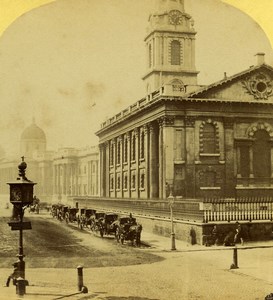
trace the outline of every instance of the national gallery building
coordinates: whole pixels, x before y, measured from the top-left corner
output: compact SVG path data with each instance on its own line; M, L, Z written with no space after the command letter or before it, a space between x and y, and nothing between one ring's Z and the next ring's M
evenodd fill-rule
M102 124L100 130L96 133L99 138L100 156L100 196L114 198L165 199L171 192L177 198L195 199L206 198L232 198L252 196L273 196L273 68L265 63L264 53L257 53L257 64L233 76L224 76L223 80L207 86L199 86L197 79L198 72L195 65L195 31L192 18L184 10L183 0L169 1L159 1L154 13L150 15L147 33L145 37L147 61L147 71L143 78L146 85L147 96L128 107Z
M20 150L21 156L24 156L27 166L26 174L27 178L36 183L34 188L35 194L42 202L59 202L66 203L72 198L76 196L99 196L99 156L98 147L89 147L77 149L68 147L59 149L55 151L47 151L47 141L45 132L33 120L32 124L24 129L21 135L20 142ZM16 157L9 157L0 153L0 197L5 203L9 201L9 186L5 183L15 181L18 176L18 166L21 161L20 156Z

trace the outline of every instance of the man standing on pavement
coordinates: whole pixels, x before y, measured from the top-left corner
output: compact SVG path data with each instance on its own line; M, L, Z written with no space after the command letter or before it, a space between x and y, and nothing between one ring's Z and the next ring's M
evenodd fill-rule
M242 235L242 230L241 226L239 222L236 222L237 228L236 227L236 232L234 238L234 244L236 244L237 240L240 239L242 247L244 243Z

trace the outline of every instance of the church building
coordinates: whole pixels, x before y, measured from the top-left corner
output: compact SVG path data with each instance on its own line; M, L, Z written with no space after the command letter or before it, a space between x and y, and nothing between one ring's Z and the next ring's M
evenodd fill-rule
M100 146L100 169L101 197L116 198L165 199L171 191L177 198L193 199L202 198L232 198L252 196L273 196L273 68L265 63L263 53L257 53L257 64L239 73L207 86L199 86L197 79L198 72L195 65L195 40L196 34L192 17L184 11L184 0L159 0L154 13L150 15L147 33L145 38L147 59L146 64L147 70L143 78L146 88L146 96L103 123L97 134Z

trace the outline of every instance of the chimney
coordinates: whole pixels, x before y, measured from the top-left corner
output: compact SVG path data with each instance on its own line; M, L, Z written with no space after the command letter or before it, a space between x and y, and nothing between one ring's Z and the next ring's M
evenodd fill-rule
M265 53L262 53L260 52L256 54L257 58L257 65L261 65L265 63L265 58L264 60Z

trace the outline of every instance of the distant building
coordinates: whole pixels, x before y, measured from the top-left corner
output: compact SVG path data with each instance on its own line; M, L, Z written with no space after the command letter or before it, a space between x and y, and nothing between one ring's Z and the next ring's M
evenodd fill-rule
M54 202L61 201L74 198L72 196L99 196L99 155L98 146L80 149L70 148L63 148L56 152L53 158L53 172L54 176L53 193L53 198Z
M64 148L57 151L47 151L46 135L44 131L36 125L35 120L33 120L32 124L23 130L20 141L20 156L16 157L6 157L3 152L0 158L0 197L7 202L9 199L9 187L6 183L10 181L14 181L18 176L18 166L23 155L28 166L26 174L29 179L37 183L34 188L35 194L42 202L56 202L60 201L66 203L71 196L98 196L99 186L98 174L99 170L99 153L97 147L91 147L82 149Z
M257 65L233 76L224 76L223 80L204 87L198 86L195 64L195 32L192 18L184 10L184 0L159 0L157 9L149 18L149 25L145 40L147 51L147 71L143 79L146 84L147 93L145 97L103 123L97 134L99 138L101 171L101 195L106 197L135 198L167 198L170 189L176 197L192 198L254 196L273 196L273 68L265 64L263 53L257 53Z

